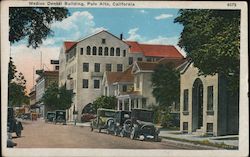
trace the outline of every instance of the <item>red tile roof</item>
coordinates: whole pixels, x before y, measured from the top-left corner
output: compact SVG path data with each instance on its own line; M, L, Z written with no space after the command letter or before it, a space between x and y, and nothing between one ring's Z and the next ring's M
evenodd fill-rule
M159 60L158 63L161 64L170 64L168 63L173 64L174 67L176 68L181 65L189 59L184 58L184 59L169 58L163 58Z
M154 70L158 64L158 62L148 62L138 61L137 64L138 65L140 70Z
M107 72L107 80L108 84L111 84L117 82L117 80L122 74L122 72Z
M133 53L143 53L145 57L146 56L163 57L174 58L184 58L183 56L174 46L170 45L163 45L145 44L141 44L135 41L126 41L126 42L130 47L130 52Z
M156 65L163 64L174 64L172 65L176 68L181 65L188 60L186 59L182 58L184 59L170 58L163 58L161 59L157 62L149 62L137 61L137 65L139 66L140 70L153 70L158 66Z
M132 82L134 81L134 77L132 73L131 74L132 68L132 66L131 66L123 72L107 72L107 78L108 84L111 84L117 82Z
M132 66L131 66L123 72L122 73L120 76L121 77L117 77L119 78L115 81L118 82L133 82L134 80L134 76L131 71L132 71Z
M66 41L64 43L66 50L66 52L78 42L74 42Z

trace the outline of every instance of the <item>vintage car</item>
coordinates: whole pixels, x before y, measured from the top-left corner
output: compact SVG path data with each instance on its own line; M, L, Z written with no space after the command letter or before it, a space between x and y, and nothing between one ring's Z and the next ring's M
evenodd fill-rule
M9 133L13 133L15 132L17 136L17 137L21 137L21 132L23 129L22 123L20 121L16 120L15 115L14 109L12 107L8 107L8 118L7 123L8 131Z
M47 112L46 118L45 122L53 122L55 118L56 114L55 112Z
M97 115L95 119L92 120L90 126L92 132L94 129L98 129L98 132L101 132L102 129L107 129L108 125L108 121L113 120L116 112L115 110L100 108L97 111Z
M120 134L123 128L123 126L124 122L128 119L130 119L131 113L130 111L116 111L114 119L109 119L108 123L107 121L108 125L107 132L108 134L112 134L116 135L116 136Z
M121 131L121 136L125 136L123 134L129 135L131 139L133 139L140 138L141 140L148 139L153 139L156 141L160 140L159 139L158 137L159 133L159 129L157 129L153 123L153 115L154 115L153 111L144 109L132 109L131 115L131 119L126 120L124 123L123 130Z
M7 146L8 148L12 148L18 145L16 144L18 143L13 142L12 138L12 134L8 132L7 133ZM7 130L9 130L9 127L7 127Z
M55 113L54 123L56 124L57 123L64 123L62 124L66 125L66 111L64 110L56 110Z

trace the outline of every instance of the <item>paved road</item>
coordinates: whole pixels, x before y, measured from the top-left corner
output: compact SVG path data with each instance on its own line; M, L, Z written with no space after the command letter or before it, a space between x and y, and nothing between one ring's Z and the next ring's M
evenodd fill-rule
M70 125L66 125L46 123L43 121L24 121L23 124L24 129L22 132L22 137L16 139L13 133L13 139L17 144L17 148L97 148L134 149L201 149L197 146L186 146L180 145L174 142L165 141L159 142L146 141L132 140L128 138L124 138L118 137L104 133L98 133L97 131L91 132L89 127L82 127Z

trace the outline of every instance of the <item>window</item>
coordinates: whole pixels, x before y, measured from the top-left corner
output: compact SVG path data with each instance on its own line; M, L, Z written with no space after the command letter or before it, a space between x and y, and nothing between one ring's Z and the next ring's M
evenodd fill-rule
M188 89L185 89L184 92L183 102L184 106L183 111L188 111Z
M146 58L147 62L151 62L152 60L152 58L148 57Z
M100 87L100 80L94 80L94 87L95 89L99 89Z
M92 52L92 55L96 55L97 51L96 53L97 49L94 45Z
M123 57L126 57L126 50L123 50Z
M213 123L207 123L207 132L209 133L213 133Z
M89 72L89 63L83 63L83 72Z
M109 95L107 93L108 90L106 86L105 87L105 96Z
M183 131L187 132L188 130L188 122L183 122Z
M99 47L98 50L98 55L102 55L103 48L101 47Z
M208 86L207 89L207 110L209 111L213 111L213 86Z
M116 56L120 56L120 48L116 48Z
M134 109L134 100L131 99L131 109Z
M139 74L136 78L136 88L138 89L140 86L140 79Z
M123 85L122 88L122 90L123 92L127 92L127 85Z
M100 63L95 63L94 72L100 72Z
M133 57L129 57L129 65L133 64Z
M83 48L80 48L80 55L83 55Z
M146 98L142 98L142 108L145 109L146 107Z
M83 79L83 88L88 88L88 79Z
M106 71L112 71L112 64L106 64Z
M90 46L87 46L87 53L85 54L90 55L91 54L91 50Z
M121 64L117 64L117 72L122 72L123 70L123 65Z
M138 56L137 61L142 61L142 59L143 58L139 57Z
M105 47L104 50L104 55L106 56L110 55L108 53L108 47Z
M114 48L112 46L110 49L110 56L114 56Z
M106 44L106 39L103 38L102 40L102 44Z

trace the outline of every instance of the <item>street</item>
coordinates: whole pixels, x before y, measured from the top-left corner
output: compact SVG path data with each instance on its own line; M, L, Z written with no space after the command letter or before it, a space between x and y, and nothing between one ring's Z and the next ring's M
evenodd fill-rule
M132 140L129 138L124 138L106 134L103 129L103 133L99 133L95 129L92 133L89 127L82 127L70 125L54 124L50 123L46 123L41 120L36 121L23 121L23 125L24 129L22 132L22 136L18 139L13 133L13 141L17 143L17 148L103 148L112 149L110 148L119 149L200 149L200 146L181 145L177 144L178 143L163 140L160 142Z

